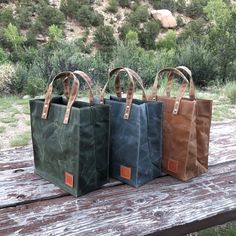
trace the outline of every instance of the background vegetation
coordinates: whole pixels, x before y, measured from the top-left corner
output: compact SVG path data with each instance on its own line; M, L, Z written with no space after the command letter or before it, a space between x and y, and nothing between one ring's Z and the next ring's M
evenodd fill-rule
M236 65L236 7L227 0L194 0L187 4L185 0L149 0L149 6L155 9L166 8L172 11L177 17L178 29L168 30L162 29L159 22L151 18L147 7L142 1L116 0L110 0L106 9L109 14L119 20L121 9L127 9L126 19L119 28L117 34L112 26L104 23L104 14L95 10L94 7L97 1L89 0L61 0L61 4L59 9L50 5L48 0L20 0L13 6L10 0L0 7L0 68L1 72L0 81L0 94L29 94L33 96L43 93L50 79L59 71L79 69L84 71L91 75L97 86L103 85L107 77L107 69L119 66L125 66L133 68L141 75L147 87L151 86L156 73L161 67L168 66L186 65L191 68L195 82L200 88L224 85L231 102L235 103L236 89L235 81ZM74 40L65 40L65 25L68 20L73 20L86 30ZM191 21L186 24L183 16L191 17ZM93 30L92 41L88 36Z

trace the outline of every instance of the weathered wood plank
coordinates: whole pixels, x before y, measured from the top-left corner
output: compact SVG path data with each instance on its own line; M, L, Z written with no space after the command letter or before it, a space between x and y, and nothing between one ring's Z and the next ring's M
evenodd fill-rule
M210 152L209 159L209 165L213 165L224 162L234 160L236 159L236 121L229 121L231 122L217 123L213 123L212 125L210 139L209 154Z
M218 123L213 123L211 130L210 152L209 161L209 165L213 165L227 161L230 161L236 158L235 156L236 150L236 121L230 121L232 122ZM33 165L33 155L32 146L27 146L25 147L15 148L4 150L0 150L0 171L10 169L14 169L19 168L28 167Z
M30 146L21 148L7 150L0 152L0 168L1 172L0 179L0 208L22 204L29 202L51 198L55 198L66 195L64 191L61 190L57 187L34 174L33 163L32 150ZM236 159L236 122L232 123L220 124L213 124L210 149L211 151L211 155L209 159L210 165L216 165L216 164ZM121 184L119 181L112 181L113 186ZM228 127L225 130L224 127ZM3 161L6 160L6 163Z
M9 169L13 169L26 167L34 165L33 164L33 153L32 146L24 146L26 147L12 148L13 149L0 150L0 171Z
M223 215L228 211L232 218L236 219L236 190L236 160L211 167L208 173L185 183L174 179L168 176L157 179L148 184L136 189L126 185L122 185L99 190L81 197L77 199L70 196L13 207L5 208L0 210L0 235L10 234L39 235L63 235L61 234L73 235L141 235L170 230L174 227L183 228L183 225L201 221L204 223L210 217L214 223L214 218ZM180 235L179 232L184 232L180 230L171 235ZM224 222L223 216L221 221Z

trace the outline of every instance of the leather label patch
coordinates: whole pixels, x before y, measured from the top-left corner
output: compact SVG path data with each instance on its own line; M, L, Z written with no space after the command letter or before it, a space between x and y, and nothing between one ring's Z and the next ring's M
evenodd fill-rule
M178 167L178 161L171 159L169 159L168 162L168 170L174 173L177 173Z
M120 176L126 179L130 180L131 178L131 168L124 166L120 166Z
M73 175L67 172L65 172L65 184L70 187L73 188L74 183L73 182Z

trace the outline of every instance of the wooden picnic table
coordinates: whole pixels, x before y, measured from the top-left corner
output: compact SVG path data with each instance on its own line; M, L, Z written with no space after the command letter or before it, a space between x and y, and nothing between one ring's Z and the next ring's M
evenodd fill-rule
M236 219L236 121L212 124L210 148L209 172L187 182L181 182L169 176L158 178L139 188L134 188L116 181L112 181L101 189L78 198L74 198L35 174L34 173L32 147L30 146L0 151L0 235L109 235L163 235L167 236L174 235L181 235Z

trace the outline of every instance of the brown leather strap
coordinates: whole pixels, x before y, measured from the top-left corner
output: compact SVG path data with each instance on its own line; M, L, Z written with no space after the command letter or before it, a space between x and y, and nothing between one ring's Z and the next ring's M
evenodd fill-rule
M133 97L134 91L134 86L135 86L133 77L130 72L127 68L116 68L112 70L108 73L108 79L100 94L100 103L104 103L104 99L105 91L111 79L112 75L116 73L118 74L122 71L125 71L127 73L130 80L130 82L127 93L126 102L125 112L123 118L125 119L129 119L129 117L131 109Z
M90 92L89 100L91 104L92 103L93 103L94 98L91 86L93 84L92 80L87 74L82 71L77 70L72 73L79 75L77 76L79 76L85 81L89 88ZM69 97L70 89L69 84L69 80L70 79L66 78L63 80L64 94L65 96Z
M185 75L188 75L188 80L189 78L190 84L189 95L190 99L194 100L195 98L195 89L194 82L193 82L191 70L189 69L185 66L179 66L175 68L179 70ZM172 81L174 77L174 74L171 72L170 72L168 77L166 89L166 96L170 97L170 93L172 85Z
M129 70L133 77L138 83L142 90L142 94L143 100L147 100L147 98L143 84L143 82L140 76L133 70L129 68L125 68L128 70ZM118 97L121 97L121 91L120 78L119 74L117 74L115 80L115 87L116 93Z
M75 101L78 95L79 85L79 81L75 78L73 83L69 99L66 110L66 113L65 114L63 123L66 124L68 124L71 111L73 104Z
M67 78L65 77L72 78L74 81L73 85L79 87L79 83L76 77L73 73L69 71L65 71L60 73L55 76L49 85L47 92L46 92L44 104L42 114L42 119L47 119L49 108L51 100L52 93L53 89L53 85L55 81L55 80L60 79ZM68 112L68 108L71 109L70 103L68 101L67 110L67 114ZM72 89L74 92L74 88L72 87L71 93L72 95ZM70 114L70 109L69 112ZM66 115L65 116L66 118Z
M152 92L152 100L156 100L157 98L157 89L159 81L161 78L161 74L165 72L169 72L175 74L175 75L179 75L183 80L183 81L180 88L178 96L177 95L174 107L173 112L174 115L178 114L178 112L181 100L183 97L187 87L189 83L189 82L183 73L178 70L179 69L173 68L164 68L158 72L153 85Z

